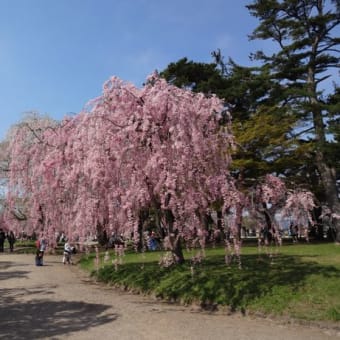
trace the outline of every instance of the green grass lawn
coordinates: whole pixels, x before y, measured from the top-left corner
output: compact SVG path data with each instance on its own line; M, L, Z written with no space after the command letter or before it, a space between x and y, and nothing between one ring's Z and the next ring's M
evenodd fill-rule
M14 245L14 253L21 254L35 254L37 249L36 246L36 241L34 240L16 240L15 244ZM59 243L57 248L50 249L52 248L48 247L47 249L47 253L51 251L56 254L62 254L63 250L63 244ZM4 244L4 248L6 252L9 252L9 244L7 240L5 240Z
M14 252L17 253L35 253L36 250L35 241L31 240L16 240L16 242L14 244ZM7 238L4 243L4 247L5 251L9 251L9 244Z
M124 256L123 263L117 270L113 267L114 251L110 252L110 259L105 265L102 253L98 271L95 267L94 254L84 256L80 262L81 266L92 273L98 280L148 294L153 294L162 299L188 304L195 303L205 306L225 306L234 311L254 312L266 315L285 316L312 321L321 320L340 321L340 247L332 243L322 244L285 245L280 248L277 255L271 258L263 254L259 256L257 246L243 246L242 251L242 269L238 269L236 262L227 267L224 261L224 248L207 249L205 260L192 271L189 260L184 265L167 268L162 268L157 264L163 252L147 252L143 254L128 253ZM193 252L185 252L186 260L191 258Z

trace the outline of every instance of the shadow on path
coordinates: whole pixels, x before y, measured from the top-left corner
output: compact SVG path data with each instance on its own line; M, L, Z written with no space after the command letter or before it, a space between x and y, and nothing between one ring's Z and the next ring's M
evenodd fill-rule
M18 270L16 271L0 272L0 281L5 280L11 279L26 278L29 276L27 275L31 272L27 271Z
M0 320L1 338L18 339L37 339L59 337L74 332L81 331L115 321L118 317L118 314L112 313L105 313L111 306L100 304L87 303L76 301L53 301L45 299L38 299L25 302L18 301L17 297L31 292L20 289L0 289L0 302L1 306L0 313ZM32 294L37 294L35 290ZM44 292L40 291L40 295Z
M7 271L7 269L17 267L27 267L27 265L23 265L23 264L10 261L1 261L0 264L0 281L10 279L27 278L30 272L26 270L15 270Z

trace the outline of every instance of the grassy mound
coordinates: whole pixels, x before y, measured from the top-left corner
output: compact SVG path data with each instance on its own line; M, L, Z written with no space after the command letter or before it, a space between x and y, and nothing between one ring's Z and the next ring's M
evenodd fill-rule
M113 251L104 262L104 254L101 254L100 263L96 265L95 255L91 254L83 257L80 262L81 266L92 273L97 280L127 289L147 294L152 294L162 299L188 304L194 303L211 308L227 307L231 310L269 315L293 317L299 319L317 321L340 321L340 247L333 244L306 244L302 245L287 245L280 248L278 253L272 258L264 254L259 256L257 247L247 246L242 249L242 269L238 269L236 262L227 267L224 261L224 248L207 249L205 258L201 264L192 267L190 260L193 252L186 252L186 264L163 269L157 264L163 252L149 252L142 254L129 253L124 256L122 265L114 267L115 257Z

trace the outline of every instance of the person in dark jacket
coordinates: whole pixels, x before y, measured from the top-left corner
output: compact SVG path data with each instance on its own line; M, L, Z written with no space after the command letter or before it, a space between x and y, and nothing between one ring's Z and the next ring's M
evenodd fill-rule
M41 249L37 249L35 258L35 262L36 266L43 266L43 255L44 255L42 251L39 250Z
M5 233L1 227L0 230L0 252L4 252L4 242L6 237Z
M13 252L14 248L14 244L16 240L15 236L13 232L14 231L10 231L7 236L7 238L10 248L10 252Z

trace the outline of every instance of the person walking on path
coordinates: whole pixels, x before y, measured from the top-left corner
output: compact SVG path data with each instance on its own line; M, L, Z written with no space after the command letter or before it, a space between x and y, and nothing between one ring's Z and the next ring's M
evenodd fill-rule
M10 231L7 235L7 239L10 247L10 252L13 252L14 248L14 244L16 240L15 236L13 232L14 231Z
M4 252L4 242L6 237L5 233L1 227L0 230L0 252Z

